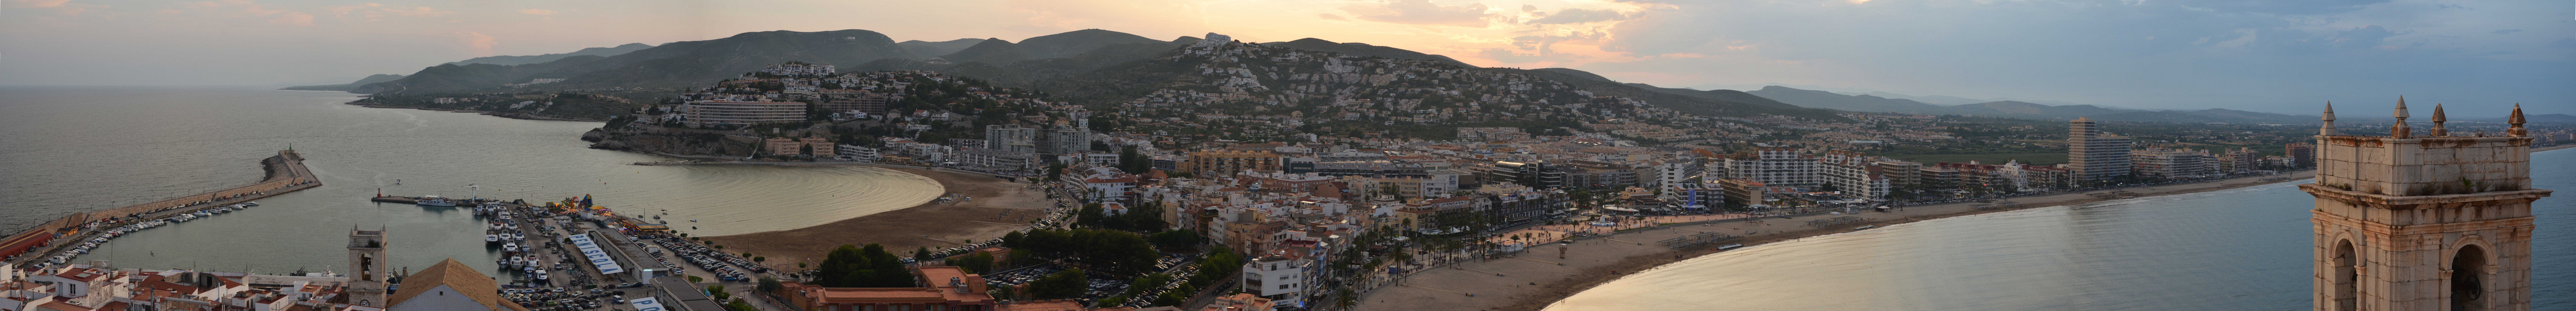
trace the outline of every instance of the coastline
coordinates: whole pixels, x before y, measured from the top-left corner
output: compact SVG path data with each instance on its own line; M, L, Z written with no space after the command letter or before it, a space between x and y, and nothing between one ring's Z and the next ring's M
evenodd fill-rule
M1865 212L1848 215L1811 215L1792 218L1733 219L1671 224L1622 231L1611 235L1582 238L1561 246L1537 245L1517 256L1463 262L1437 268L1424 268L1394 285L1380 287L1359 298L1360 310L1542 310L1570 296L1633 273L1720 252L1706 246L1677 250L1645 243L1707 232L1729 234L1758 233L1725 243L1751 246L1854 231L1861 226L1880 227L1943 218L2110 201L2085 195L2125 190L2143 197L2197 193L2306 180L2315 170L2303 170L2268 176L2254 176L2204 182L2101 190L2006 199L2020 204L2012 208L1974 209L1975 202L1904 207L1896 212ZM1862 216L1865 221L1821 228L1807 227L1804 222L1841 216ZM2532 148L2533 153L2576 148L2576 144ZM2264 180L2284 177L2295 179L2268 182Z
M362 104L354 102L348 102L343 104L372 108L405 109L450 112L471 113L504 118L525 120L550 121L593 122L605 122L608 120L601 120L566 118L527 115L519 113L505 113L485 111L454 109L441 109L418 107Z
M2315 174L2313 169L2275 175L2243 177L2204 182L2090 191L2006 199L2021 204L2010 208L1975 209L1976 202L1910 206L1891 212L1865 212L1843 215L1811 215L1782 218L1737 219L1671 224L1622 231L1616 234L1577 239L1572 244L1561 244L1567 258L1557 259L1558 246L1538 245L1518 256L1453 264L1448 268L1428 268L1403 278L1402 286L1384 286L1359 299L1363 310L1447 309L1452 310L1541 310L1570 296L1639 271L1720 252L1706 246L1677 250L1647 243L1705 232L1740 235L1744 238L1726 243L1751 246L1854 231L1860 226L1885 226L1943 218L2118 200L2096 198L2086 194L2128 190L2142 197L2207 192L2294 181L2264 181L2275 178ZM1862 216L1862 222L1818 228L1807 226L1805 222L1843 216ZM1513 271L1506 277L1483 271Z
M1030 185L977 174L901 167L878 167L931 178L938 182L947 193L962 194L973 199L960 202L933 201L910 207L836 221L826 224L802 228L720 236L703 237L725 247L724 251L730 253L748 253L772 259L762 263L781 271L800 271L796 263L820 263L824 255L840 245L882 244L891 252L907 254L916 247L942 248L965 245L967 240L983 241L999 237L1005 233L1028 227L1029 222L1044 216L1049 203L1043 193Z

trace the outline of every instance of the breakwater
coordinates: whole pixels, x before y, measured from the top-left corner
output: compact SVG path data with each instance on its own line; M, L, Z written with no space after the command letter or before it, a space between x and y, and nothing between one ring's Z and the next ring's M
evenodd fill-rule
M259 199L280 194L321 186L320 181L303 164L301 155L291 150L280 150L277 155L261 160L266 174L261 182L203 193L91 212L77 213L21 230L5 239L0 239L0 257L14 264L45 257L69 243L46 245L50 241L70 237L69 241L83 240L102 231L109 224L155 219Z

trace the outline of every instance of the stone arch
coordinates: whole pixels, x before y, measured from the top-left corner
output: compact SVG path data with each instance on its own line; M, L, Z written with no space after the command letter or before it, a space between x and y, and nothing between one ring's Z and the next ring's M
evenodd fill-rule
M2331 298L2336 310L2342 311L2359 310L2358 305L2359 288L2360 252L2359 246L2352 239L2338 238L2328 248L2325 262L2331 270L2329 280L2332 284Z
M2468 235L2454 241L2445 251L2446 255L2441 257L2444 282L2442 283L2447 289L2445 302L2449 310L2460 311L2479 311L2488 310L2492 300L2486 293L2493 287L2492 278L2488 277L2489 266L2498 260L2493 248L2479 235Z

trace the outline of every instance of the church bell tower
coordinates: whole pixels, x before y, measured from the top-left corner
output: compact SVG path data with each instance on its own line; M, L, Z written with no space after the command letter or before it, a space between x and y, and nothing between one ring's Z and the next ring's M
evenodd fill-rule
M388 271L384 268L386 264L385 249L387 241L384 230L369 231L353 229L347 247L351 272L348 277L348 287L346 291L349 304L376 307L385 307Z
M2318 169L2314 183L2298 186L2315 197L2312 221L2315 229L2314 270L2314 310L2530 310L2530 240L2534 229L2531 202L2551 195L2551 190L2532 189L2529 160L2531 143L2518 104L2509 118L2511 127L2502 137L2478 133L2458 137L2444 127L2446 117L2438 104L2431 116L2432 127L2420 138L2410 126L2404 100L2400 98L2387 136L2338 134L2330 105L2316 141Z

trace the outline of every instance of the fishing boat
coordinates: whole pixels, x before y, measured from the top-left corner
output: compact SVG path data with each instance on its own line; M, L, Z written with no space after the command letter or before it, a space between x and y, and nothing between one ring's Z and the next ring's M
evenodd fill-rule
M421 196L415 204L421 206L452 207L456 206L457 203L437 195Z
M496 234L487 234L486 239L487 245L501 243L499 236Z

